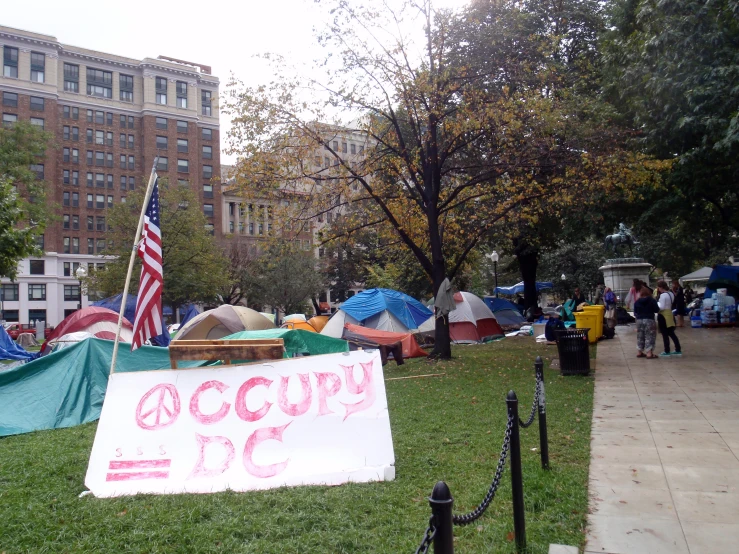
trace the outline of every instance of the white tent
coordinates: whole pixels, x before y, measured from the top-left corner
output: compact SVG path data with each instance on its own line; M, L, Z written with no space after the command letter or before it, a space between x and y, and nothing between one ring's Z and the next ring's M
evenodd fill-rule
M399 333L415 332L416 330L410 330L394 315L389 310L385 310L370 317L364 322L363 326L368 328ZM345 323L360 325L360 322L350 315L339 309L331 318L321 332L321 334L335 338L342 338Z
M449 313L450 333L452 341L456 343L476 343L487 337L503 334L494 314L481 298L470 292L459 292L454 294L454 300L457 306ZM435 330L435 317L433 316L420 325L418 331L432 337Z
M689 274L683 276L679 279L680 283L691 282L708 281L713 270L712 268L708 267L704 267L700 269Z

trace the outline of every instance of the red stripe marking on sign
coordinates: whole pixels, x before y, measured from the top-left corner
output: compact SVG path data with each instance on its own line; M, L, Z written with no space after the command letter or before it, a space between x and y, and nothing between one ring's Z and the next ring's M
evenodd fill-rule
M118 461L110 461L109 466L109 470L146 468L153 468L170 467L171 463L171 459L160 459L158 460L136 460L126 461L122 460Z
M169 475L169 471L154 471L150 472L143 472L121 473L107 473L106 477L106 481L125 481L132 480L155 479L167 479Z

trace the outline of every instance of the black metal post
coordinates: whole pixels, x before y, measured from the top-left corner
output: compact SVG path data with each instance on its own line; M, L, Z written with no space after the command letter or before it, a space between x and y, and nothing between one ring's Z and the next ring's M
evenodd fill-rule
M82 283L81 279L78 280L79 284L79 295L78 310L81 310L82 306Z
M439 481L435 486L429 499L430 504L436 528L435 535L433 540L434 554L454 554L453 535L453 522L452 518L453 500L451 493L445 482Z
M507 396L507 401L508 417L512 419L512 425L510 443L510 461L512 485L512 494L514 517L514 529L516 548L519 552L523 551L526 546L524 504L519 431L518 401L515 392L511 390Z
M496 298L500 297L497 290L498 286L497 265L497 261L494 261L494 272L495 280Z
M549 469L548 437L547 433L546 412L546 402L544 376L543 367L544 365L541 357L537 356L535 363L535 370L540 388L539 390L538 407L541 463L543 469Z

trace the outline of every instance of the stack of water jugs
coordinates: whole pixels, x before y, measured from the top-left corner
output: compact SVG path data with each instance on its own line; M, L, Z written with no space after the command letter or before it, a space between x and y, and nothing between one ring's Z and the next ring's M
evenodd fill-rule
M731 323L735 323L737 311L736 300L731 296L727 296L727 289L718 289L711 297L703 300L703 305L699 315L694 313L691 319L691 327L699 327L703 325L710 325Z

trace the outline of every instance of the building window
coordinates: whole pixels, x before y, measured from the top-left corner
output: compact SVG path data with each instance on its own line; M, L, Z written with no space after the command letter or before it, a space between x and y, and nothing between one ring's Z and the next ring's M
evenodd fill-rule
M29 275L45 275L45 260L29 260Z
M70 215L66 214L64 214L63 217L63 229L70 229L70 225L71 221Z
M204 204L203 207L203 211L205 216L208 217L213 217L214 213L213 206L213 204Z
M347 143L343 142L342 145L342 153L346 153L348 152L347 145L348 147Z
M70 107L68 106L63 106L63 118L68 119L71 117L70 114Z
M160 117L156 117L156 128L159 129L166 130L168 127L168 122L167 118Z
M167 105L167 79L160 77L156 77L155 81L156 103L162 105Z
M65 140L69 140L71 135L71 131L70 127L65 125L64 127L63 125L63 139Z
M208 179L212 178L213 173L213 169L211 165L204 165L203 168L203 178Z
M64 63L63 71L64 75L64 90L70 92L79 93L79 66L74 64Z
M16 114L12 114L4 113L3 116L3 126L5 127L9 127L13 125L13 124L17 122L17 116Z
M114 196L112 195L108 195L107 198L108 208L112 208L114 203Z
M100 70L88 67L87 70L87 95L105 98L112 98L112 72Z
M208 116L212 116L212 108L211 103L212 95L211 91L205 90L201 90L201 96L202 114Z
M70 193L68 192L63 192L63 206L70 206Z
M70 184L70 171L68 170L63 170L63 184ZM65 148L64 150L69 150Z
M89 208L93 208L94 206L94 195L92 194L87 194L87 207Z
M127 188L127 177L125 176L121 176L120 179L120 187L122 191L125 191Z
M112 168L114 167L114 163L113 154L111 153L107 153L106 156L106 167Z
M4 106L13 107L18 107L18 94L9 92L3 92L3 98L2 102Z
M188 131L188 122L186 121L178 120L177 123L177 132L180 133L187 133Z
M31 74L30 78L32 82L44 83L45 79L45 53L31 52Z
M254 235L254 224L255 223L251 222L249 224L249 233L250 235Z
M134 147L134 135L128 135L128 148L133 149Z
M159 157L158 159L157 166L157 170L160 171L168 171L168 157Z
M234 232L235 225L233 221L229 221L229 233L233 234ZM242 223L241 225L243 225Z
M43 118L32 118L34 117L30 118L30 123L42 129L42 131L45 127L45 123Z
M72 174L72 185L77 186L79 185L79 171L73 169ZM78 157L78 151L74 149L73 150L73 161L77 161L75 159L75 152Z
M105 165L105 154L104 152L96 151L95 154L95 165L100 167L104 167Z
M177 168L178 172L183 173L188 173L189 171L189 162L188 160L178 159L177 166Z
M74 237L73 239L72 237L72 253L75 254L79 254L79 239L78 237Z
M119 77L120 101L133 102L133 77L128 75L120 74Z
M113 133L111 132L107 132L106 135L106 145L110 147L114 146L113 145Z
M86 183L87 183L87 187L93 187L94 185L94 177L93 173L89 172L87 172Z
M168 147L168 138L165 136L156 136L156 148L161 149L165 149L165 151Z
M215 228L213 224L206 224L204 227L208 234L213 235L214 235L214 230Z
M333 141L332 145L334 153L339 151L339 145L338 141Z
M78 120L79 118L79 108L75 107L73 107L71 111L73 120Z
M126 116L124 115L120 115L120 127L123 128L121 129L126 128Z
M177 139L177 149L178 153L188 153L188 140L186 139Z
M104 209L105 207L105 195L96 195L96 201L95 208L100 209Z
M29 317L29 322L32 323L36 321L42 321L45 327L46 321L46 309L37 309L28 311Z
M101 111L95 111L95 123L98 124L103 125L105 122L105 112Z
M111 174L107 174L106 178L107 188L109 189L113 189L114 187L114 176Z
M95 176L95 184L96 188L104 188L105 184L105 175L101 173L96 173Z
M119 160L120 169L126 169L127 164L126 163L126 155L122 154L121 153Z
M80 285L64 285L64 301L75 301L79 302L81 298L80 291Z
M95 144L100 145L104 145L105 143L105 135L104 131L98 130L99 131L95 131Z
M94 254L94 239L92 238L88 238L87 241L87 253L90 254Z
M79 128L77 127L72 127L72 140L74 141L78 141L79 139Z
M356 154L356 146L353 142L350 146L351 154Z
M0 288L0 300L5 301L19 301L19 284L2 284Z
M87 230L89 231L93 231L94 229L94 217L92 216L87 216Z
M202 131L202 139L205 140L212 140L212 130L208 128L203 128Z
M98 239L97 242L97 251L98 253L102 253L105 249L106 247L106 243L105 239Z
M88 123L92 123L94 119L93 110L88 110L90 109L86 110L86 120Z
M126 146L126 134L122 133L119 136L119 145L121 148L125 148Z
M18 78L18 48L8 46L4 46L4 66L3 77Z
M71 152L70 148L64 146L63 151L63 162L70 162L71 156ZM65 170L66 175L64 176L66 177L65 184L69 184L69 171Z
M210 184L204 184L203 187L203 197L206 198L213 198L213 186Z
M202 155L203 159L212 159L212 147L210 146L203 146L202 149Z
M187 83L180 81L176 81L176 93L177 107L182 108L187 108Z
M32 171L36 174L36 178L39 180L43 180L44 178L44 164L31 164L30 169Z
M28 300L34 301L41 300L46 300L46 284L28 284Z
M93 140L94 133L92 129L87 129L86 132L86 141L89 145L90 144L94 141Z
M73 215L72 218L72 229L75 230L79 230L79 216L77 215Z
M135 168L135 157L133 156L128 156L128 169L130 170L134 170Z
M128 183L130 191L135 189L135 177L131 176L130 175Z
M113 124L113 113L109 112L107 112L106 115L106 124L110 126L114 125Z
M132 129L135 128L135 118L132 116L128 116L128 128Z
M105 218L100 216L99 215L96 219L96 230L99 231L105 231Z
M71 199L72 207L79 207L79 193L74 192L73 194L72 192Z

